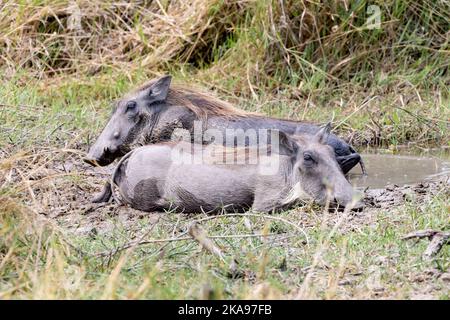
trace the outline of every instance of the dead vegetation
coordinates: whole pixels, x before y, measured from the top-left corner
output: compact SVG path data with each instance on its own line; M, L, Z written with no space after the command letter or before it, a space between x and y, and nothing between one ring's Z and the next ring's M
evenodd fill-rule
M425 251L423 255L425 259L430 259L434 256L439 253L443 246L449 243L450 236L450 232L446 232L434 230L421 230L414 232L410 233L403 237L404 240L413 239L418 238L416 239L427 238L430 240L430 243Z
M26 67L35 70L38 77L54 76L73 73L94 74L105 68L112 67L122 71L137 67L151 70L165 65L175 59L189 61L200 47L208 47L214 40L208 30L214 28L214 36L221 36L219 31L226 32L226 24L231 24L238 14L227 14L234 11L238 12L245 4L233 3L233 1L195 0L193 1L144 1L126 2L80 1L64 1L60 2L46 1L34 3L30 1L19 4L13 1L6 1L2 6L2 21L0 27L4 32L0 40L2 47L3 64L7 65L11 71ZM223 25L219 23L225 16L231 21Z
M28 1L3 1L0 15L0 43L1 65L11 74L22 69L32 70L37 78L65 76L71 73L89 75L113 70L123 72L130 76L138 70L146 70L147 75L162 70L173 69L172 65L191 66L199 70L197 77L217 85L225 80L231 82L226 87L240 94L255 94L268 89L279 91L289 88L289 95L294 98L306 98L311 90L333 86L337 89L350 80L361 89L393 77L396 85L415 85L433 87L440 85L436 78L448 73L448 30L450 18L448 3L428 0L415 1L409 0L397 4L380 1L339 1L331 2L251 0L237 1L229 0L151 1L113 2L93 1ZM428 80L427 84L396 78L397 74L410 69L421 71L416 76ZM379 25L375 29L369 5L377 5L383 15Z

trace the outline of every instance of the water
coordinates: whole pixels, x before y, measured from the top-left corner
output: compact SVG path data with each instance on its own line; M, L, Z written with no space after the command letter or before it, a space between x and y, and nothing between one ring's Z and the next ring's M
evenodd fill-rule
M363 176L359 167L352 170L349 175L350 180L352 184L359 188L382 188L390 184L395 184L400 186L413 184L431 179L440 175L450 175L450 161L444 160L448 158L448 154L439 153L437 157L435 153L423 155L411 155L411 152L402 152L402 154L386 154L379 151L372 151L369 153L363 153L362 156L368 172L368 176Z

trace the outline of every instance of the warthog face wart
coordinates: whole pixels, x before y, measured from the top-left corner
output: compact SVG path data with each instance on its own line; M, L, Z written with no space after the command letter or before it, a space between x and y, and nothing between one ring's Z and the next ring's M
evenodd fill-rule
M136 143L136 139L140 136L143 129L150 126L154 126L168 93L171 80L170 75L159 79L152 85L145 89L124 98L118 102L108 123L94 144L90 149L87 156L84 160L90 164L104 166L109 164L117 158L122 156L131 150L131 143Z

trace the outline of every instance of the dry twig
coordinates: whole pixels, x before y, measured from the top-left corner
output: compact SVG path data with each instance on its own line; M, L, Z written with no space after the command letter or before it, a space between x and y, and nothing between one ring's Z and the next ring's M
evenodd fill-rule
M401 239L403 240L416 239L427 238L431 240L428 246L424 252L423 256L425 260L429 260L433 257L437 255L444 245L450 243L450 232L427 229L428 230L421 230L409 233Z

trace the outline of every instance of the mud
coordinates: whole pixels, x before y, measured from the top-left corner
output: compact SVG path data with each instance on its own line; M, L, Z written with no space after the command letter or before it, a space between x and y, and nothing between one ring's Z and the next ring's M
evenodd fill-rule
M365 191L364 203L367 205L368 209L373 208L380 208L387 209L392 207L396 207L403 204L413 202L423 203L429 200L438 193L442 192L449 193L450 181L450 175L441 175L431 180L417 183L410 185L399 186L397 185L389 185L384 188L378 189L369 189Z

